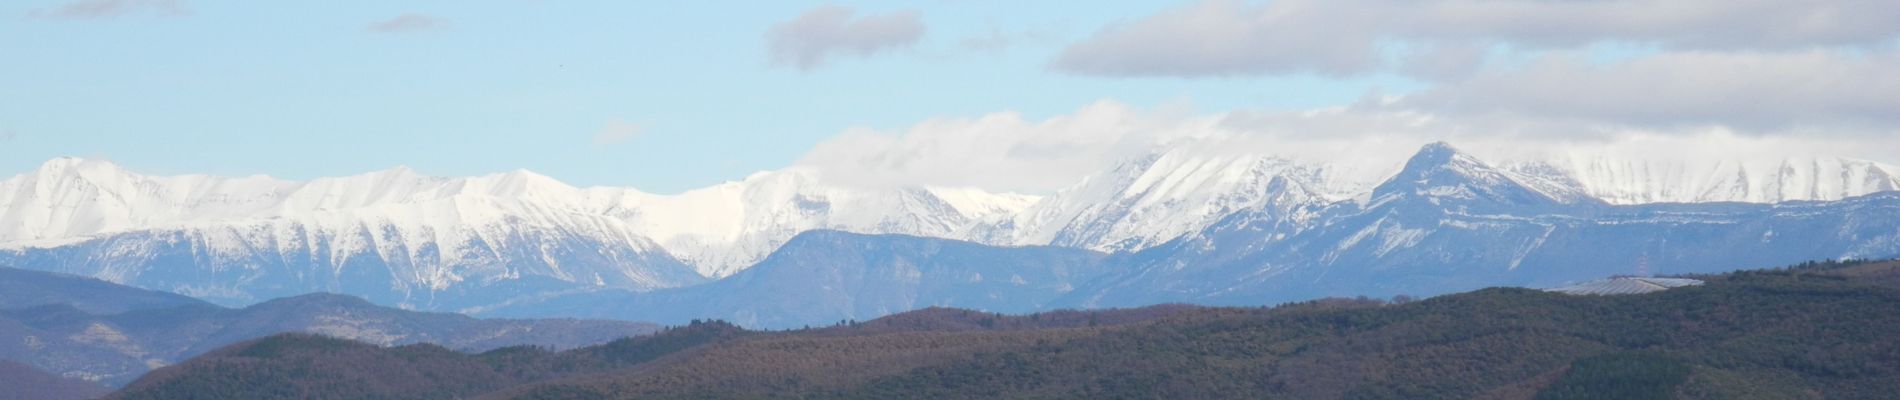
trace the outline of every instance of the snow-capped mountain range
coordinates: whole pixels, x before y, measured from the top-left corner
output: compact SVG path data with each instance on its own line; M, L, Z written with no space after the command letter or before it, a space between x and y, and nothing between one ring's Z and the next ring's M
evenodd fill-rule
M1433 143L1418 151L1400 172L1373 189L1366 200L1303 206L1291 213L1272 209L1240 211L1201 230L1131 255L1107 277L1096 280L1069 299L1074 307L1110 307L1175 302L1230 305L1258 305L1328 296L1436 295L1493 286L1549 287L1617 275L1653 273L1717 273L1741 268L1782 266L1807 260L1852 258L1875 259L1900 256L1900 192L1885 191L1831 201L1616 204L1547 185L1550 175L1528 176L1482 162L1447 145Z
M1778 159L1723 160L1698 163L1676 161L1621 159L1599 156L1567 156L1547 161L1503 164L1501 168L1520 174L1548 177L1559 182L1566 181L1589 196L1614 204L1732 202L1769 203L1796 200L1833 200L1885 191L1900 190L1900 168L1871 161L1833 157L1809 157Z
M472 307L507 300L487 297L477 302L443 300L434 294L482 287L533 284L533 294L599 286L639 290L689 285L730 274L756 261L798 232L817 228L941 237L980 219L1013 212L1036 198L963 189L911 188L880 191L852 191L816 185L811 172L793 169L755 174L745 180L674 195L656 195L625 188L576 188L528 171L464 178L428 177L405 168L299 182L260 177L226 178L199 175L164 177L139 175L105 161L64 158L49 161L33 172L0 181L0 249L11 249L16 264L39 264L122 283L138 283L236 305L310 291L346 291L388 303L421 308Z
M1495 286L1553 287L1579 281L1633 273L1711 273L1828 258L1882 258L1900 256L1900 192L1883 192L1833 201L1794 201L1778 203L1669 203L1622 205L1602 201L1539 175L1526 175L1495 167L1445 144L1423 147L1398 172L1361 197L1338 201L1313 201L1324 193L1285 177L1273 177L1254 191L1261 194L1202 228L1138 251L1108 254L1055 246L982 246L971 242L898 235L861 235L819 230L798 235L756 266L711 284L638 293L606 292L517 304L495 310L496 315L605 317L675 323L700 318L717 318L756 327L783 328L869 318L932 305L1021 314L1059 308L1134 307L1166 303L1252 306L1335 296L1428 296Z
M974 189L910 188L876 191L853 191L819 185L811 171L796 169L757 173L743 180L673 195L656 195L629 188L577 188L526 170L468 178L441 178L421 175L405 167L345 177L298 182L264 177L228 178L200 175L166 177L141 175L102 160L63 158L48 161L36 170L0 182L0 246L50 247L116 233L294 222L330 233L365 229L392 232L336 251L351 252L372 248L382 251L415 250L415 244L434 243L449 251L502 225L557 227L587 226L589 234L645 252L661 250L694 266L708 277L726 276L758 259L792 234L812 228L945 237L976 220L1013 213L1038 199L1033 196L989 193Z
M1392 165L1348 165L1302 162L1274 155L1209 152L1199 147L1180 146L1128 162L1050 195L1008 218L981 223L955 238L1001 245L1050 245L1108 251L1132 251L1147 248L1201 229L1235 212L1268 208L1289 212L1300 206L1343 201L1370 202L1375 187L1394 177L1405 160L1394 160ZM1900 168L1864 160L1824 157L1698 162L1675 160L1620 159L1587 155L1568 155L1547 160L1492 165L1441 143L1427 146L1423 151L1444 150L1467 168L1486 171L1494 179L1508 179L1564 203L1593 202L1626 205L1660 203L1705 203L1724 202L1773 203L1802 200L1833 200L1900 189Z
M299 182L264 177L146 176L104 161L61 158L0 182L0 263L55 270L202 297L234 306L309 291L341 291L404 307L477 311L529 299L604 288L644 290L689 286L733 275L758 262L794 236L813 229L933 237L1007 246L1060 246L1110 252L1139 252L1184 238L1202 237L1237 218L1266 219L1290 232L1308 228L1328 208L1344 204L1373 210L1396 197L1386 188L1425 178L1363 173L1369 169L1400 171L1402 159L1389 166L1327 165L1262 154L1220 156L1181 146L1154 152L1043 197L935 187L866 188L832 185L819 172L797 167L754 174L742 180L667 196L614 187L577 188L526 170L467 178L429 177L405 168ZM1570 205L1834 200L1900 189L1900 169L1869 161L1829 158L1724 161L1711 163L1578 157L1493 165L1435 143L1413 158L1435 156L1472 179L1512 185L1444 185L1430 198L1537 198ZM1455 192L1488 187L1524 191L1509 193Z

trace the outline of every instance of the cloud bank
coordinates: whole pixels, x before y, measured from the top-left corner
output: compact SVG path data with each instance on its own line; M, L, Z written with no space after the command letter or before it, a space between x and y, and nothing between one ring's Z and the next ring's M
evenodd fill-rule
M1230 0L1207 0L1107 26L1063 49L1049 64L1055 72L1113 78L1223 78L1299 74L1339 77L1397 74L1424 84L1421 89L1389 96L1370 96L1354 104L1308 109L1242 109L1194 114L1140 109L1106 99L1066 114L1032 121L1010 111L966 118L936 118L894 133L854 129L820 144L799 162L842 180L867 185L929 184L1046 193L1123 162L1167 149L1277 155L1383 173L1425 143L1442 140L1496 161L1528 160L1582 153L1668 159L1765 158L1831 155L1900 163L1900 71L1900 2L1845 0L1607 0L1585 1L1497 0L1281 0L1253 3Z
M1594 63L1581 55L1555 55L1543 57L1517 68L1503 68L1482 73L1467 80L1447 83L1407 96L1401 103L1404 107L1445 113L1506 115L1642 127L1721 126L1747 134L1764 135L1798 133L1804 130L1824 130L1838 133L1892 134L1894 126L1900 126L1900 54L1888 51L1854 54L1820 51L1792 53L1759 53L1671 52L1607 64Z
M448 20L421 14L406 13L390 19L371 23L365 29L371 32L388 34L421 32L426 31L446 29L451 25Z
M810 70L824 65L828 60L840 56L868 56L883 52L912 46L922 38L926 29L918 12L906 11L870 15L854 18L855 10L841 6L824 6L809 11L795 18L772 27L766 35L769 57L774 65L791 67L801 70Z
M1051 64L1058 71L1085 75L1194 77L1311 73L1339 76L1369 73L1391 68L1396 48L1495 46L1526 50L1574 49L1604 43L1640 44L1670 51L1799 51L1816 47L1891 46L1900 31L1900 2L1853 0L1618 0L1578 1L1502 0L1279 0L1256 4L1232 0L1207 0L1108 26L1065 49ZM1425 57L1443 57L1425 51Z
M918 184L1033 192L1074 183L1075 179L1121 159L1177 137L1194 135L1214 125L1214 120L1187 121L1154 113L1144 113L1111 100L1088 105L1072 113L1033 122L1014 112L999 112L972 118L940 118L923 121L902 132L879 132L856 128L819 144L798 163L824 171L828 177L845 183L872 186L896 186Z
M1300 110L1251 109L1197 114L1141 109L1105 99L1070 113L1033 121L1011 111L972 117L931 119L894 133L854 129L819 144L798 162L841 184L875 187L925 185L978 188L1029 193L1048 193L1137 158L1176 148L1207 155L1262 154L1336 166L1358 180L1382 179L1426 142L1447 141L1492 162L1512 162L1582 155L1610 156L1637 159L1739 160L1783 157L1840 156L1900 164L1900 135L1853 132L1821 132L1802 136L1749 134L1719 126L1684 125L1659 128L1583 122L1567 119L1488 113L1439 113L1399 108L1408 100L1397 98L1353 106Z
M35 9L28 12L28 16L34 18L59 19L99 19L117 17L130 14L147 13L163 16L182 16L191 14L190 8L182 0L80 0L66 3L51 9Z

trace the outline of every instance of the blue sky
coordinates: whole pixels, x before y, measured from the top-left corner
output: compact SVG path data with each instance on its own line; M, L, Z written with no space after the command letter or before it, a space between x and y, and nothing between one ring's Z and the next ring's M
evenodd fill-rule
M23 1L0 5L0 124L0 171L25 171L54 156L100 157L148 173L266 174L294 179L358 173L402 164L437 175L470 175L527 168L579 185L629 185L656 192L672 192L742 177L749 172L788 166L819 141L855 126L894 131L927 118L1014 110L1033 117L1064 113L1105 97L1140 106L1191 104L1196 110L1267 106L1302 107L1350 102L1373 87L1401 87L1405 80L1393 78L1324 79L1309 75L1239 79L1113 78L1074 76L1050 71L1050 59L1062 46L1113 22L1139 17L1173 3L1155 2L1076 7L1050 2L918 2L903 5L787 2L387 2L305 3L193 1L182 16L133 6L115 15L86 18L36 18L69 2ZM770 62L765 35L771 27L825 3L854 8L861 16L915 9L927 27L920 42L867 57L836 57L809 71ZM398 33L372 32L369 25L407 14L427 16L443 26ZM592 138L614 120L640 127L638 136L602 144ZM998 48L975 48L966 42L1001 37Z
M294 179L351 174L407 165L428 174L457 177L527 168L580 186L615 185L668 194L796 164L852 171L890 171L892 180L1045 192L1129 153L1105 150L1174 136L1149 132L1231 130L1275 144L1321 139L1404 147L1435 140L1490 143L1499 148L1652 137L1747 141L1763 148L1811 148L1894 162L1900 143L1900 7L1839 1L1681 0L1666 8L1636 0L1576 3L1446 0L1387 2L1349 0L1060 2L946 1L891 3L839 2L426 1L297 3L193 0L31 0L0 3L0 173L19 173L57 156L101 157L149 174L269 175ZM814 65L789 64L772 46L788 36L825 51ZM994 160L987 175L1052 174L1032 181L961 179L972 160ZM850 16L814 31L780 28L842 10ZM1001 112L1009 124L981 125ZM881 30L851 24L884 20Z

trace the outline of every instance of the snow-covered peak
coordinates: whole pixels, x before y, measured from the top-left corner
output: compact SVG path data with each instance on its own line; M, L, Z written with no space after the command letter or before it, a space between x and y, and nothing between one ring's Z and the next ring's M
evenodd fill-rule
M54 175L90 175L96 177L101 177L109 175L123 174L124 170L117 165L106 160L88 159L76 157L58 157L44 162L34 173L41 176Z
M1084 181L1047 197L1016 216L974 228L968 237L982 242L1016 245L1054 245L1110 251L1142 249L1196 231L1233 212L1264 207L1282 208L1323 200L1329 195L1346 195L1354 185L1331 181L1326 169L1264 154L1234 154L1202 152L1199 148L1175 147L1124 163L1109 171L1087 177ZM1271 185L1277 178L1294 184ZM1298 191L1292 196L1275 191Z
M1403 168L1385 183L1375 188L1372 195L1376 198L1418 188L1427 189L1439 186L1464 184L1472 180L1483 181L1478 183L1495 184L1504 177L1474 157L1458 151L1445 142L1435 142L1423 146L1410 158L1406 161Z
M405 167L299 182L262 177L226 178L203 175L156 177L132 173L104 161L64 158L52 160L36 170L0 182L0 246L31 246L129 231L290 223L330 232L390 230L404 236L402 243L432 243L449 250L458 242L487 228L513 224L552 227L596 233L637 248L659 246L709 276L726 276L751 264L794 235L812 228L947 237L979 220L1005 218L1036 202L1038 197L984 192L978 189L917 187L868 189L829 185L817 171L798 168L759 172L742 179L674 195L649 194L630 188L576 188L550 177L525 170L461 178L432 177Z
M586 202L587 192L550 177L523 169L505 173L487 175L463 180L458 187L453 188L450 192L459 195L475 195L547 202L557 204L563 207L582 207Z
M1015 214L1036 201L1036 197L1008 194L996 194L973 189L911 187L889 188L859 188L828 184L820 173L808 169L790 168L753 174L740 181L724 183L671 196L632 195L610 209L664 245L670 252L700 269L702 274L716 277L730 275L763 258L784 241L801 232L820 228L872 234L890 233L953 238L958 231L980 220Z
M1633 158L1595 154L1567 156L1550 160L1523 162L1509 167L1514 170L1543 169L1558 171L1576 181L1589 195L1614 204L1634 204L1668 202L1740 202L1769 203L1797 200L1834 200L1886 191L1900 190L1900 168L1865 160L1820 156L1773 158L1697 160Z
M1447 142L1438 141L1424 144L1407 163L1407 170L1413 169L1414 166L1427 167L1456 163L1468 164L1476 160L1461 152Z
M440 212L424 211L459 197L483 198L494 204L515 203L531 192L543 197L573 196L578 191L531 173L498 174L486 177L453 179L425 176L403 167L343 177L317 179L306 182L283 181L263 176L227 178L204 175L148 176L126 171L106 162L93 160L57 159L36 171L0 181L0 244L40 240L76 239L125 231L175 228L213 224L235 224L277 219L353 223L336 219L338 215L374 213L380 218L401 222L431 220L449 225ZM463 212L477 212L466 203L455 208ZM550 186L561 190L525 189L530 186ZM562 204L579 203L573 199L563 199Z
M28 179L55 184L65 183L82 184L105 187L112 187L124 185L135 185L142 177L125 170L116 164L105 160L70 157L61 157L47 161L33 171L14 177L8 181Z
M11 242L68 240L104 232L122 231L204 215L226 215L251 212L268 206L268 200L286 187L286 183L262 176L232 179L195 175L155 177L136 174L108 161L73 158L59 158L47 162L35 170L0 181L0 245Z
M975 188L959 188L929 187L925 189L932 195L950 205L966 217L978 219L987 219L1014 214L1023 210L1041 200L1041 196L1012 193L994 193Z
M1516 205L1529 205L1572 202L1587 198L1576 194L1578 190L1563 183L1560 176L1516 174L1496 168L1443 142L1435 142L1424 146L1409 160L1398 174L1373 189L1370 203L1377 204L1400 198L1416 196L1430 198L1432 202L1453 201L1481 201L1486 203Z

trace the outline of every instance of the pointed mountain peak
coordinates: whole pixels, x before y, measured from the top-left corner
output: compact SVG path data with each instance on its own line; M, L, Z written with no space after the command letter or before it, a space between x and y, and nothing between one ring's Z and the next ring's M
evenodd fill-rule
M1508 173L1461 152L1445 142L1434 142L1424 146L1410 159L1398 174L1374 189L1371 202L1377 204L1403 197L1415 197L1431 199L1434 204L1450 201L1466 202L1475 201L1486 203L1516 205L1550 204L1563 202L1541 191L1531 188Z
M568 196L579 196L578 189L554 178L525 169L517 169L509 172L488 175L481 177L466 179L464 190L477 190L489 195L508 197L517 197L533 195L545 195L556 194Z
M1443 141L1436 141L1423 145L1418 154L1455 154L1460 152L1457 149L1447 142Z
M1503 175L1490 166L1459 151L1445 142L1434 142L1425 145L1406 162L1402 170L1394 177L1374 189L1374 198L1380 197L1395 191L1412 191L1414 187L1421 189L1436 186L1455 185L1474 180L1492 180L1503 179Z
M1482 163L1461 152L1446 142L1439 141L1426 144L1407 161L1404 171L1408 172L1423 171L1439 168L1457 163L1472 164L1478 164L1482 167Z

